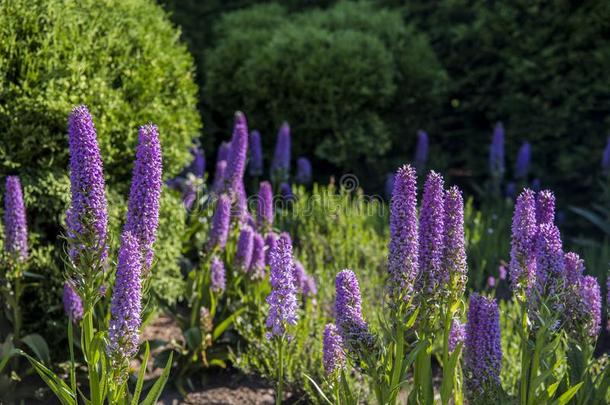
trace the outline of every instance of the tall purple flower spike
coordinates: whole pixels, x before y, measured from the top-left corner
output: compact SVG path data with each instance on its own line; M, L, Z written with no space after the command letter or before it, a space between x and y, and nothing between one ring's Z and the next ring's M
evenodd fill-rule
M464 228L464 211L462 195L458 188L455 186L446 191L444 213L445 217L444 222L444 244L443 265L444 271L442 279L444 283L450 282L449 290L457 297L461 297L464 292L467 280L467 264L465 247Z
M78 295L69 281L65 281L63 289L63 302L64 310L66 314L73 323L79 323L83 316L83 308L82 301L79 295Z
M586 334L591 338L596 339L601 329L601 297L600 288L596 278L590 276L586 276L582 278L581 293L584 312L584 316L580 318L584 320L583 328Z
M193 158L190 169L195 176L199 178L203 178L205 173L205 169L206 163L204 150L197 146L193 146L190 151Z
M357 347L363 343L367 343L370 338L368 326L362 315L360 290L358 280L352 270L346 269L337 274L335 283L336 291L335 311L336 317L336 324L346 346L352 351L357 351Z
M241 112L236 112L235 117L235 121L231 146L227 162L227 166L225 176L225 191L229 191L236 192L243 178L246 162L248 146L248 129L245 115Z
M531 159L531 147L529 142L524 142L520 148L518 152L516 164L515 169L515 177L519 179L523 179L527 178L528 173Z
M288 174L290 169L291 151L291 141L290 128L288 123L283 123L278 134L275 151L271 168L272 173L282 172L282 179L286 180Z
M105 260L107 253L107 203L105 193L105 185L102 162L93 121L86 106L78 106L73 109L68 119L70 159L71 203L66 219L68 237L71 241L70 256L74 262L78 262L78 258L82 249L92 249L99 253L101 259ZM84 241L91 244L91 246L83 246Z
M423 171L426 165L428 156L429 144L429 138L427 133L423 130L419 130L417 136L418 134L418 139L414 159L414 165L419 171Z
M217 155L217 162L222 161L226 161L228 160L231 149L231 143L229 142L222 142L220 146L219 147Z
M511 258L509 268L509 272L512 290L521 295L526 294L533 285L536 273L536 257L535 240L537 231L536 212L536 204L533 190L525 189L517 198L512 221L512 229Z
M119 251L116 278L111 300L111 316L108 331L108 351L115 361L119 364L131 358L137 353L139 344L139 330L141 323L141 250L135 237L128 231L123 233Z
M220 249L224 249L227 241L230 222L231 200L227 195L224 194L219 197L212 221L211 229L210 230L207 245L208 243L208 250Z
M266 250L265 261L266 265L270 265L271 263L271 253L275 248L278 240L278 236L275 232L270 232L266 235L265 240L265 246Z
M502 123L498 122L495 127L490 148L489 159L490 169L491 173L498 175L502 175L505 170L504 145L504 129Z
M253 242L252 257L250 262L250 266L248 271L251 277L259 280L264 278L265 274L265 243L263 237L258 233L254 233L253 238Z
M553 223L544 223L540 225L536 238L536 283L539 294L553 298L564 290L566 279L566 271L561 239L559 230Z
M226 168L227 166L227 160L222 160L217 162L216 167L214 179L212 187L212 191L217 194L221 193L224 186Z
M253 232L252 228L245 224L242 228L238 239L236 253L235 252L234 264L236 268L243 272L247 272L249 270L252 257L253 247Z
M260 133L256 130L253 130L250 135L250 160L248 166L250 176L255 177L263 175L263 159L261 139Z
M345 361L346 361L342 338L335 325L330 323L325 326L323 337L323 364L326 375L331 375L339 371L345 367Z
M569 252L564 255L564 260L566 272L566 281L568 285L578 285L582 279L584 272L584 262L579 256L579 255L573 252Z
M296 289L293 278L294 268L292 253L292 247L288 238L281 237L271 253L271 264L270 281L272 289L270 294L267 298L269 309L266 325L269 330L266 338L270 339L273 337L284 337L287 331L286 328L290 325L296 325L297 321L297 306Z
M452 353L456 349L459 344L464 342L466 333L465 325L458 320L453 320L451 326L449 337L448 346L449 352Z
M473 293L470 298L470 303L465 333L464 358L464 367L467 389L472 396L479 396L489 389L500 385L500 374L502 359L501 338L498 306L494 299L481 296Z
M425 183L420 216L419 241L419 260L420 274L419 279L423 284L421 289L426 289L428 293L435 291L438 286L441 285L445 277L442 263L444 246L444 182L441 175L431 170Z
M555 216L555 197L553 193L549 190L543 190L538 192L536 198L536 219L538 224L548 223L553 224Z
M159 217L160 198L162 189L162 154L157 127L151 123L140 127L139 134L139 143L136 150L136 158L133 170L132 179L125 230L135 236L142 251L144 260L143 276L150 270L154 256L153 247L156 239Z
M217 293L224 292L226 284L226 279L224 263L215 255L212 259L210 267L211 289Z
M297 174L295 178L296 182L302 184L307 184L311 181L312 177L312 168L311 163L308 158L303 157L297 158Z
M28 257L28 236L25 207L23 197L21 183L19 177L15 176L8 176L6 179L6 193L4 199L4 216L5 234L4 249L9 256L18 261L25 261Z
M273 225L274 217L273 194L271 184L264 180L260 185L257 204L257 223L258 229L262 232L266 232L270 230Z
M395 177L390 210L390 237L388 266L389 278L388 283L390 295L395 299L402 297L407 300L413 294L414 283L418 273L418 238L417 197L417 180L415 170L408 164L399 169Z

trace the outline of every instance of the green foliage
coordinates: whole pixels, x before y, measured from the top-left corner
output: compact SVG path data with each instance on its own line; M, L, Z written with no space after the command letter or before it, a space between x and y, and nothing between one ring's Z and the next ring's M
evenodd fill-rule
M380 0L385 5L404 5L407 18L428 35L439 59L449 75L449 99L438 122L439 135L433 138L446 151L442 157L451 166L468 166L478 181L487 175L487 161L480 157L484 152L481 147L489 142L494 121L503 120L507 131L507 153L509 174L521 141L528 140L532 143L534 174L542 178L542 183L556 189L566 187L570 193L559 193L563 199L582 204L591 198L594 173L599 172L599 165L610 118L610 106L606 100L605 90L610 79L610 45L604 40L609 34L610 5L606 2L593 1L575 2L563 0L553 2L520 0L507 2L476 0L453 0L440 2Z
M46 322L50 328L61 312L59 306L63 267L61 263L64 246L61 236L65 210L69 202L67 116L75 104L87 104L92 112L104 163L109 195L127 195L139 126L151 120L158 125L163 149L164 173L167 178L180 171L189 157L188 147L201 126L197 111L192 59L178 40L178 32L167 19L162 9L149 0L60 1L17 0L0 3L0 160L0 178L12 173L22 177L32 249L32 270L48 278L47 286L36 293L26 291L26 304L35 316L33 322ZM157 247L159 261L153 289L174 300L181 291L177 262L178 249L176 236L182 229L179 201L165 196L162 208L161 225Z
M291 13L277 4L265 4L223 15L215 29L216 44L205 54L205 88L210 108L219 114L239 108L247 112L251 126L261 129L264 134L274 134L281 121L288 120L294 133L295 154L314 153L317 157L349 170L362 170L369 168L388 170L390 165L378 159L392 148L397 152L411 146L413 142L404 140L404 128L414 128L427 122L440 102L439 97L444 84L444 74L424 37L402 21L400 13L374 7L370 2L343 2L327 10ZM266 136L263 143L270 144L274 137Z
M311 401L322 402L319 392L305 374L318 383L325 379L322 367L322 335L325 324L334 321L331 317L335 296L335 274L343 269L350 268L358 275L363 297L363 314L371 325L378 325L378 305L383 295L387 249L386 207L377 201L334 185L324 186L315 184L310 194L302 187L294 188L296 199L291 206L276 213L276 220L280 229L289 231L295 245L295 255L304 265L306 271L314 276L318 290L315 300L307 302L300 312L293 342L286 346L291 360L285 371L286 382L297 393L305 392ZM275 377L275 349L265 338L265 310L255 319L243 319L237 326L238 331L248 343L243 350L236 353L236 365L248 372L256 372L270 379ZM360 397L367 397L366 386L365 391Z

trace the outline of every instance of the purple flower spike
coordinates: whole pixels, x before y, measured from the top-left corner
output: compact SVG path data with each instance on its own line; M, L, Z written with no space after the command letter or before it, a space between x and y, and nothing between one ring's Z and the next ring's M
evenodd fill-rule
M564 258L566 274L566 279L567 285L571 286L578 285L582 279L584 271L584 262L579 256L579 255L573 252L569 252L565 254Z
M293 278L295 283L295 287L296 287L298 291L302 292L306 281L307 275L307 274L301 262L295 259L294 264L294 269Z
M243 181L243 177L245 168L248 145L248 129L245 115L241 112L237 112L235 115L235 121L229 156L228 157L225 178L225 191L231 190L235 193L238 188L240 182Z
M263 237L258 233L254 233L253 238L253 242L252 257L250 262L250 266L248 271L250 275L253 279L263 279L265 275L265 245Z
M445 283L450 282L450 289L458 298L463 295L467 280L467 266L464 235L464 211L462 195L458 188L455 186L446 191L444 212L445 216L444 225L444 243L443 266L444 270L442 282Z
M390 210L390 231L391 237L389 247L389 253L388 266L389 278L388 282L390 295L395 299L401 296L405 299L409 298L413 292L414 282L418 273L418 237L417 200L417 180L415 170L408 164L399 169L395 177Z
M70 160L71 204L67 212L66 224L68 237L71 241L70 256L74 262L78 262L78 258L82 249L91 249L99 254L101 259L105 260L107 253L107 203L105 193L105 185L102 162L93 121L86 106L78 106L73 109L68 119ZM92 246L83 246L81 241L87 241Z
M490 169L491 173L496 176L500 176L504 173L505 169L504 154L504 129L502 123L498 122L495 127L490 148L489 159Z
M520 148L518 154L515 169L515 177L519 179L525 179L529 171L530 162L531 158L531 148L529 142L524 142Z
M586 276L582 278L581 293L584 311L585 313L582 319L584 319L584 332L591 338L596 339L601 329L601 297L600 288L596 278L590 276Z
M539 228L536 240L537 257L536 262L536 283L538 290L541 295L547 295L552 298L562 291L565 285L566 273L564 255L559 229L554 225L550 223L542 223Z
M212 188L213 192L217 194L221 193L223 188L227 164L226 160L217 161L215 174L213 183Z
M137 239L128 231L123 233L119 251L116 278L111 300L111 317L108 330L108 352L119 365L129 359L137 353L139 344L139 330L141 322L141 251Z
M551 224L554 223L555 211L555 197L553 193L549 190L543 190L538 193L536 199L536 218L538 224L549 223Z
M250 176L255 177L263 175L263 160L261 138L260 134L257 130L253 130L250 135L250 160L248 166Z
M266 235L265 240L266 255L265 256L265 264L270 266L271 262L271 253L275 248L278 240L278 236L275 232L271 232Z
M219 293L225 291L226 281L225 270L224 263L216 256L214 256L211 262L210 272L211 284L211 288L213 292Z
M285 122L280 129L280 131L277 135L277 142L275 145L275 153L273 156L273 160L271 163L271 173L282 173L279 178L286 179L289 171L290 171L290 128L287 122Z
M337 274L335 283L336 291L335 311L337 328L345 343L351 350L355 350L364 339L368 340L369 335L368 326L364 320L362 315L361 304L361 295L358 280L352 270L346 269Z
M291 201L295 198L290 184L286 182L282 182L280 186L280 193L284 201Z
M190 151L193 157L193 161L191 164L190 170L195 176L199 178L203 178L205 173L205 168L206 164L205 155L203 149L197 146L193 146Z
M441 175L431 170L425 183L420 216L419 243L419 257L420 279L423 284L421 287L426 289L429 294L436 289L443 281L445 277L442 263L443 259L444 227L444 182Z
M63 288L63 303L64 309L66 314L73 323L77 324L82 319L83 315L83 307L81 299L74 289L70 282L66 281Z
M307 274L304 281L302 288L302 291L303 297L307 298L309 297L313 297L318 294L317 293L317 285L315 279L312 275Z
M21 183L19 177L15 176L8 176L6 179L6 192L4 202L4 215L5 235L4 248L7 254L17 261L25 261L28 257L28 239L25 205L24 204Z
M325 327L323 337L323 363L326 375L331 375L339 371L345 367L345 354L343 346L343 341L335 325L333 324L327 324Z
M252 257L253 247L253 231L251 227L246 225L242 227L238 240L237 244L237 248L234 260L235 267L241 271L246 272L249 270Z
M535 279L536 269L535 238L537 230L536 217L536 204L533 190L525 189L517 198L512 221L511 259L509 269L512 290L521 294L526 293L532 286Z
M414 158L414 164L418 171L422 172L425 168L428 156L429 142L428 134L424 130L419 130L417 134L418 138L417 145Z
M293 279L294 267L292 253L292 247L288 238L281 237L271 253L271 266L270 281L272 289L270 295L266 298L269 305L269 310L266 322L266 327L271 330L267 335L268 340L274 337L283 337L286 333L286 329L288 325L296 325L297 319L297 308L296 287Z
M607 141L606 146L603 152L601 165L602 165L603 172L607 174L610 173L610 137L608 137Z
M258 196L257 215L257 224L260 231L265 232L271 229L274 219L273 194L271 184L266 181L261 182Z
M229 156L231 149L231 143L229 142L222 142L220 146L219 147L217 157L217 162L223 161L228 161Z
M448 349L451 354L459 344L464 342L465 338L465 326L458 320L453 320L452 323L449 335L448 344Z
M247 196L244 184L242 179L238 183L237 187L235 190L235 206L233 207L232 216L237 219L241 223L247 223L249 219L250 215L248 209L248 203Z
M153 246L155 242L159 218L159 209L162 186L162 156L157 127L151 124L140 127L139 134L139 143L136 150L136 160L133 170L132 179L125 230L135 236L142 251L144 260L144 276L148 272L152 264L154 253Z
M468 311L468 321L465 328L464 367L467 388L472 397L477 397L499 386L500 382L499 378L502 360L501 338L498 306L495 300L474 293L470 299L470 305Z
M212 219L212 223L208 239L208 248L210 251L217 248L220 249L224 249L227 241L230 222L231 200L227 195L223 194L218 200L214 215Z
M296 182L300 184L307 184L311 182L312 176L312 168L311 163L308 159L304 157L300 157L297 161L297 174L295 178Z

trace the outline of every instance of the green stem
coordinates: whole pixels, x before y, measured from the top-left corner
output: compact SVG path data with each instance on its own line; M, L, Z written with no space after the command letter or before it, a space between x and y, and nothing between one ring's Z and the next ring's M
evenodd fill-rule
M92 350L93 337L94 333L93 320L93 308L87 304L83 320L84 346L84 351L88 369L89 386L90 390L91 402L92 405L102 405L101 396L99 390L99 382L97 379L96 365L94 362L95 354Z
M522 330L521 355L521 370L520 393L520 405L527 405L528 382L529 376L529 361L528 338L529 333L527 323L527 309L525 303L521 302L522 309L521 313L522 322L521 326Z
M70 379L72 392L76 395L77 391L75 369L74 351L73 336L73 326L72 319L68 316L68 338L69 342L70 362Z
M15 303L13 307L13 339L15 344L19 341L21 332L21 320L20 299L22 291L21 290L21 279L17 278L15 281Z
M278 342L278 359L279 361L277 378L276 401L275 400L276 405L281 405L282 401L282 391L283 369L283 338L280 338Z
M426 340L426 344L420 351L417 356L415 370L417 399L417 403L421 405L428 405L433 403L433 397L431 381L431 363L430 342L425 335L421 338Z
M448 310L445 316L443 339L443 351L442 355L443 377L441 392L441 401L443 405L447 405L451 397L454 380L454 370L449 368L449 346L448 344L451 327L452 315Z
M404 356L404 336L403 323L398 323L396 334L395 351L393 366L392 364L393 369L390 387L390 394L388 404L395 404L398 395L400 382L401 378L403 360Z

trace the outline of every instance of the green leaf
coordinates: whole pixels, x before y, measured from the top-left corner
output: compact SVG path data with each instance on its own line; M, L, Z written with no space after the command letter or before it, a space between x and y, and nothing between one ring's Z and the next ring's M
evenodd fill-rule
M202 340L201 330L197 327L192 327L187 330L184 333L185 340L188 348L192 351L196 350L201 346Z
M139 398L141 394L145 375L149 357L150 353L150 347L148 342L146 342L145 347L145 353L141 365L136 386L131 403L131 405L135 405L138 404Z
M50 364L50 357L48 345L43 337L37 334L29 334L21 339L34 353L36 356L42 363L46 364Z
M565 405L571 400L581 387L583 383L584 382L581 382L573 386L566 391L559 397L557 401L557 405Z
M153 386L149 392L145 400L140 403L140 405L155 405L163 390L170 373L171 368L173 359L173 352L172 352L164 369L162 373Z
M64 405L77 405L76 396L71 390L56 374L51 371L40 362L24 352L20 351L20 354L27 358L30 363L41 378L53 392L61 403Z
M303 374L305 378L306 378L309 380L320 395L329 405L333 405L333 402L329 400L322 390L318 385L309 375L305 374Z
M6 365L7 365L9 360L14 356L20 354L20 350L13 348L12 349L7 352L8 353L3 353L2 357L0 357L0 373L2 373L2 371Z
M219 338L222 334L234 321L237 317L243 313L246 309L244 306L236 311L231 315L220 323L214 330L213 333L212 338L214 341Z

